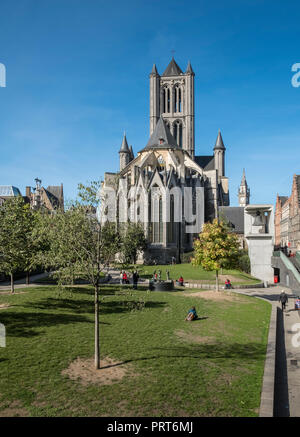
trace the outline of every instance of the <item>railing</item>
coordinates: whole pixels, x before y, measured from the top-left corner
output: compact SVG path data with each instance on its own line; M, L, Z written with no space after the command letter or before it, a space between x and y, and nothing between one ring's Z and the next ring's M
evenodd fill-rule
M279 252L279 255L282 261L285 265L294 275L296 279L299 283L300 285L300 274L296 268L287 256L281 251L276 252L278 253ZM274 257L275 256L279 256L277 254L275 255L275 251L274 253Z

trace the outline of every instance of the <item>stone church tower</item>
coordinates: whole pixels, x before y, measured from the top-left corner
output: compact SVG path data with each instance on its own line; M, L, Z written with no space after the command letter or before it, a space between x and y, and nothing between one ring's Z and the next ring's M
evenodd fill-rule
M173 57L163 74L159 75L155 63L150 74L150 137L145 147L139 147L135 157L124 133L119 153L120 168L118 173L106 173L102 186L103 194L101 221L115 221L118 226L129 221L142 224L148 241L148 248L141 256L140 261L148 262L168 263L173 256L180 262L182 254L193 249L193 239L201 232L203 223L211 220L218 216L219 207L229 205L228 179L225 174L225 147L221 133L219 130L211 155L197 155L195 151L194 76L190 61L184 74Z
M245 169L243 169L243 174L240 186L238 191L239 205L240 207L244 207L248 205L250 202L250 190L247 183L245 173Z
M194 74L190 61L184 74L173 58L161 77L158 73L154 63L150 76L150 135L152 134L159 118L162 115L171 133L180 147L188 152L192 158L195 152L194 139Z

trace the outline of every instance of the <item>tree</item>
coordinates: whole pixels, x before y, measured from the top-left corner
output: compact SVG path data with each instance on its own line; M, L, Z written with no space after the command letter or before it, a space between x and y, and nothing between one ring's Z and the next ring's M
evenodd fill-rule
M25 271L30 269L32 252L30 250L32 243L31 235L34 225L33 216L33 212L30 208L29 204L26 204L21 196L19 196L6 200L0 209L0 269L6 274L10 275L11 281L11 292L14 293L14 274L18 271L22 270Z
M139 251L146 249L147 245L144 229L142 225L138 223L134 223L128 222L122 230L122 234L121 238L122 242L121 249L124 261L127 265L131 263L136 264L138 250Z
M46 231L50 249L46 252L44 261L45 265L52 266L56 270L55 274L58 279L60 284L73 284L75 279L79 277L87 277L93 286L94 290L95 328L95 365L96 369L100 369L100 343L99 320L99 305L100 283L101 274L105 265L119 249L119 238L114 225L110 223L102 224L98 220L95 209L97 192L95 185L85 186L80 183L79 190L79 200L70 208L66 212L58 211L54 214L45 218L44 234Z
M216 290L219 291L219 286L218 273L221 268L229 268L235 266L239 255L239 246L238 237L234 234L230 232L226 224L222 221L215 220L211 223L207 223L203 225L202 231L199 235L199 238L194 241L194 256L192 260L192 265L201 265L206 271L216 271Z

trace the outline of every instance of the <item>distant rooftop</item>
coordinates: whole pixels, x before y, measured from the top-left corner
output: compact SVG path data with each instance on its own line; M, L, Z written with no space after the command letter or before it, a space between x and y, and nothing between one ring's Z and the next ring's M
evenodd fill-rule
M0 197L13 197L20 196L22 195L20 191L17 187L9 185L0 185Z

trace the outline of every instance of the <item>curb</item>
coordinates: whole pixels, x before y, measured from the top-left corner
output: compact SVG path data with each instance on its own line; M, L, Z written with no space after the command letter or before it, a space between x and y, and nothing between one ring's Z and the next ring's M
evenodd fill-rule
M277 313L277 306L272 304L272 309L269 328L268 339L264 372L260 406L259 417L273 417L274 413L274 395L275 373L276 344L276 335Z
M194 288L215 289L217 285L213 284L208 284L200 283L202 284L190 282L185 282L184 285L187 288ZM244 289L261 288L265 288L264 285L264 283L254 283L256 284L248 285L238 285L237 284L236 289ZM230 290L234 290L236 288L233 286ZM220 289L224 289L221 287L220 285Z

